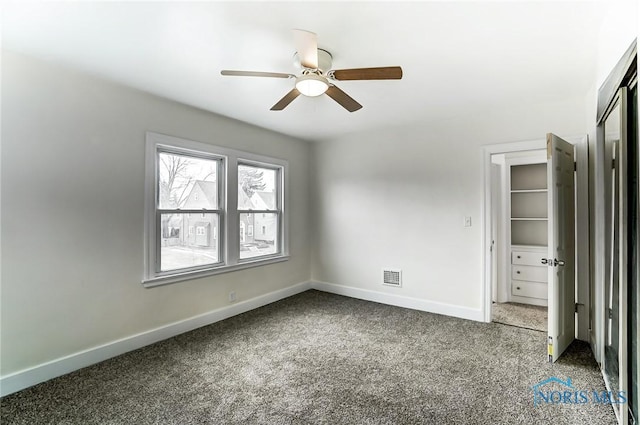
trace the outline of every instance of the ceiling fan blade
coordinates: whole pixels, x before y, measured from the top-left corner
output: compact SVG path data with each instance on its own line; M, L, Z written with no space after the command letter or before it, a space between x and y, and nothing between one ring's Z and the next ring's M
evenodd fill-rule
M376 80L397 79L401 79L403 75L402 67L398 66L388 67L364 68L352 69L334 70L330 72L334 79L341 81L344 80Z
M282 110L286 107L295 99L300 95L300 92L295 88L294 88L288 93L269 110L275 111L279 111Z
M318 69L317 36L315 33L308 31L297 29L293 29L294 37L294 42L302 67L313 69Z
M221 75L228 76L238 76L261 77L286 78L295 78L295 75L291 74L267 72L247 71L225 70L221 70Z
M331 84L325 93L334 100L350 112L357 111L363 107L356 101L339 88Z

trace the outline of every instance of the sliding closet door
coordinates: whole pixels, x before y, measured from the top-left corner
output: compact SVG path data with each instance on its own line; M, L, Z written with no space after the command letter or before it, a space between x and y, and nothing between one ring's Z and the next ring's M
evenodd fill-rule
M603 363L605 375L610 391L619 391L619 364L618 360L619 350L619 334L618 330L619 318L619 304L613 301L618 299L617 236L617 227L618 221L617 206L618 202L617 191L617 178L615 165L616 148L619 144L620 132L620 107L619 102L605 121L605 166L606 170L605 177L605 201L606 239L605 298L605 336L604 352L605 356Z
M605 290L605 309L604 374L610 391L615 395L628 390L627 362L627 288L628 266L627 227L628 227L627 158L626 88L621 87L610 111L604 121L604 140L606 173L605 178L606 217L607 259ZM627 409L626 404L613 405L621 422L626 423Z
M598 129L594 170L596 174L595 214L594 218L595 228L595 279L594 283L596 315L596 345L602 365L602 370L607 386L617 400L613 406L620 424L638 423L638 325L639 295L638 291L640 251L639 242L640 235L639 222L640 200L639 165L637 89L637 43L635 39L615 66L598 91L597 117Z
M638 385L640 374L638 367L639 359L638 347L639 343L638 326L638 312L640 304L640 290L639 286L640 276L640 177L640 146L638 136L638 116L637 83L629 89L628 98L628 158L629 226L628 231L629 251L628 314L628 385L629 391L628 398L630 416L635 419L636 424L640 419L638 412Z

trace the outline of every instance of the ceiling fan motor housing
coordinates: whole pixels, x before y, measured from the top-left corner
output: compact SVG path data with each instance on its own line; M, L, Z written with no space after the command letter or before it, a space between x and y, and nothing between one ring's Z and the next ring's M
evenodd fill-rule
M318 55L318 69L324 73L328 72L332 66L332 55L327 51L323 49L317 49ZM294 65L300 69L305 69L301 64L300 58L298 53L294 53Z

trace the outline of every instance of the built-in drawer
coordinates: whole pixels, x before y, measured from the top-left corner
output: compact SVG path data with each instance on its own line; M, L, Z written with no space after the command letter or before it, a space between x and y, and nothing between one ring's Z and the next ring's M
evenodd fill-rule
M512 278L517 280L532 281L544 283L548 283L548 268L545 266L538 267L536 266L512 265Z
M548 293L548 287L546 283L531 282L521 281L512 281L512 295L534 298L543 299L547 299Z
M516 251L512 251L512 264L538 266L542 265L541 261L546 255L542 252L538 252Z

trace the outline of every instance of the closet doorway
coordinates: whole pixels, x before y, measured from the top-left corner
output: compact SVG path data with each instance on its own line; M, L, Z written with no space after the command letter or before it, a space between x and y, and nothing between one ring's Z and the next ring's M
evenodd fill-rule
M541 262L547 258L548 235L547 174L547 157L545 148L537 150L492 154L492 192L493 218L495 229L494 245L497 249L494 273L495 277L492 298L491 321L498 323L544 332L548 330L548 267Z
M554 363L574 339L589 340L589 303L588 186L588 149L586 136L570 137L567 141L548 133L546 139L484 146L485 187L483 240L484 244L484 320L546 332L549 345L543 354Z

